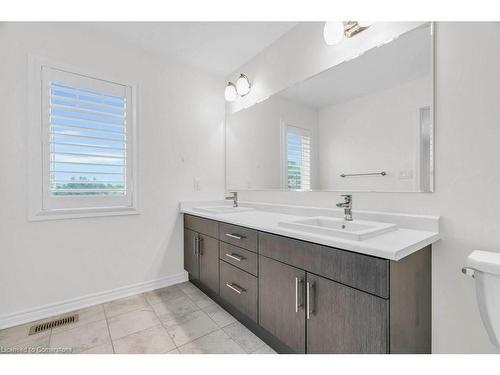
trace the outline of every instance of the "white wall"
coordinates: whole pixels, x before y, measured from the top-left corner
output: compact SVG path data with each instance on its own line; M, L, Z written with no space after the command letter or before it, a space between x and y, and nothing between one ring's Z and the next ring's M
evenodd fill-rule
M425 77L419 79L401 83L396 86L340 103L321 108L318 116L319 162L320 190L416 191L419 187L416 183L417 153L418 149L419 109L431 105L432 97L431 79ZM341 173L361 173L386 171L387 176L340 178ZM401 178L401 172L405 172L408 178Z
M88 295L183 273L182 222L178 210L179 200L211 199L221 198L224 191L224 117L223 80L172 62L159 60L143 51L131 49L127 44L106 35L94 35L86 29L69 24L33 23L4 24L0 25L0 125L1 129L0 144L0 316ZM27 53L40 55L92 72L98 72L106 78L138 83L138 187L140 215L37 222L27 222L26 187ZM201 191L194 191L194 177L201 179Z
M437 353L466 353L499 352L490 343L482 325L476 303L473 281L459 272L467 255L474 249L500 251L500 203L499 195L500 171L498 167L500 131L500 71L498 65L500 58L500 23L438 23L436 33L436 105L435 109L436 139L435 193L354 193L354 208L440 215L442 239L433 246L433 351ZM295 28L261 54L237 70L247 74L257 88L252 99L257 101L334 64L335 57L322 42L321 27L306 24ZM242 200L268 201L331 207L340 199L335 193L249 192L240 194ZM373 32L378 29L372 28L365 32Z
M421 22L404 22L382 23L375 24L370 27L369 32L364 32L349 40L334 46L326 47L323 37L323 22L303 22L293 28L269 47L265 49L255 57L226 77L226 81L232 81L243 72L248 72L252 85L252 89L250 93L228 105L227 111L232 112L259 102L288 87L342 62L352 59L370 49L379 46L416 27L425 23Z
M227 128L226 134L227 150L227 185L229 190L240 189L279 189L281 185L281 179L283 172L283 165L284 153L282 139L285 125L292 125L310 130L312 144L311 163L311 183L314 188L317 175L315 167L317 163L316 151L317 127L317 110L278 96L268 99L249 108L228 115L226 120Z

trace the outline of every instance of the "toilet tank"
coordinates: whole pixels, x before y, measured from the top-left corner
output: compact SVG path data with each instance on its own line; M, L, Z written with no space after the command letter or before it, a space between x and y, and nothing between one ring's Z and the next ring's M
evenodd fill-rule
M474 271L473 277L475 281L477 301L481 317L486 330L491 341L494 345L500 348L500 253L481 251L474 251L469 256L467 260L468 267Z

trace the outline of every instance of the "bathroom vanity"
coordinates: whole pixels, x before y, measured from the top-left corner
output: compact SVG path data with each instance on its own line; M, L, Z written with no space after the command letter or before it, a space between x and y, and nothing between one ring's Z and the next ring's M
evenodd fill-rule
M305 209L301 212L275 207L243 207L231 210L232 206L220 206L219 211L185 205L180 208L184 215L184 246L185 268L189 275L190 280L276 350L282 353L431 353L431 244L438 239L438 219L434 217L387 216L381 220L400 222L396 229L363 240L337 237L287 225L290 220L318 215L318 209ZM342 220L339 210L321 210L323 220ZM365 213L365 217L374 218L373 213ZM419 229L407 229L413 225Z

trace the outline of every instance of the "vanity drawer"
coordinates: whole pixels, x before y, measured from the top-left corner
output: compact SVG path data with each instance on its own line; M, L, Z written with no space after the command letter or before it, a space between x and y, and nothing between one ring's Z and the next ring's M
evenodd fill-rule
M314 244L307 242L259 232L259 254L277 260L330 279L384 298L389 298L388 276L389 268L389 261L384 259Z
M219 258L245 271L257 276L258 264L258 258L257 254L249 251L224 242L220 242L219 254Z
M220 262L220 296L226 301L253 320L257 322L257 289L258 279L248 273L241 270L222 260Z
M184 214L184 227L192 230L196 232L200 233L216 238L218 237L218 222L211 220L195 216Z
M224 223L219 223L219 239L225 242L257 253L258 232L254 230L238 226L228 224Z

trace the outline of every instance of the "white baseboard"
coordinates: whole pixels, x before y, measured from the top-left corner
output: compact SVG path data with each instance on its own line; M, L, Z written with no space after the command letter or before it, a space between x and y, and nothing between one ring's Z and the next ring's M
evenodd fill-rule
M88 295L67 300L17 312L0 316L0 329L8 328L65 313L88 307L121 298L184 282L188 280L188 275L185 271L181 273L150 281L142 282L135 284L106 291Z

